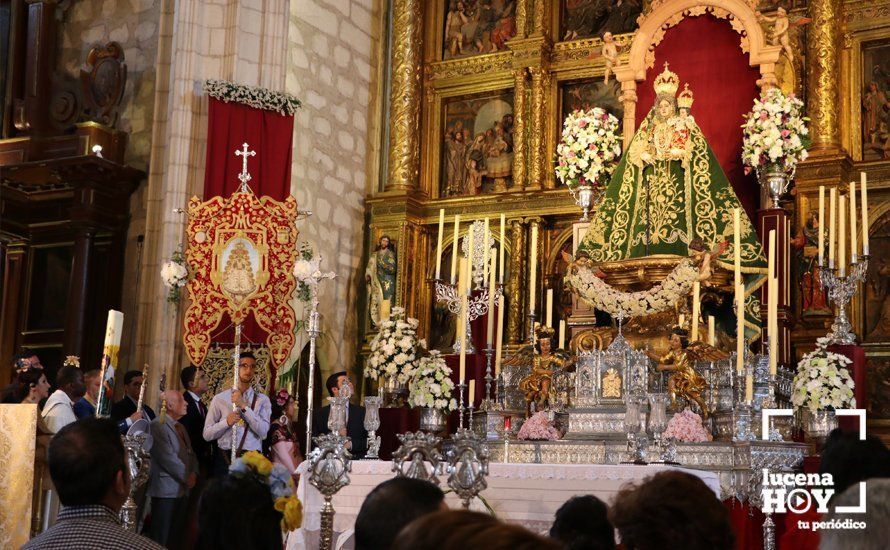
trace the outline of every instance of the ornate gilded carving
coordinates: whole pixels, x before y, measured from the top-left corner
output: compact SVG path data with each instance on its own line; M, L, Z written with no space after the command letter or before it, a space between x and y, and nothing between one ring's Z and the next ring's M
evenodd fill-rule
M513 39L520 39L525 37L527 33L526 33L528 21L528 13L527 4L528 0L517 0L516 7L515 17L516 33Z
M811 0L810 5L810 14L813 20L810 24L807 52L809 101L808 102L808 113L811 119L810 130L813 149L834 150L839 147L839 78L838 67L840 63L839 47L841 38L840 31L843 16L841 0Z
M846 21L848 25L862 21L866 21L873 25L874 20L882 18L890 17L890 4L884 3L879 3L874 0L856 0L858 1L846 2L844 5L844 13Z
M420 136L417 130L420 126L421 86L422 12L420 0L394 0L393 4L391 78L389 164L387 190L408 189L417 186L419 165Z
M522 292L525 268L526 246L526 232L521 218L510 220L511 242L512 246L510 254L510 277L507 283L508 308L507 315L507 340L509 344L520 344L523 339L523 317L525 301Z
M526 146L525 133L527 108L526 104L527 92L527 72L525 68L514 70L514 104L513 109L514 117L513 138L514 142L513 159L513 189L521 189L525 187L526 165Z
M596 37L557 43L553 46L553 55L551 60L552 64L572 62L587 62L601 57L601 53L603 42L600 37ZM630 33L628 34L618 35L614 36L614 43L619 47L619 51L624 51L632 42L634 35Z
M547 0L533 0L533 34L544 34L545 30Z
M750 48L747 34L743 24L732 14L725 9L714 6L695 6L677 13L668 18L664 23L653 35L646 54L645 61L645 65L648 69L654 67L655 49L663 39L667 30L677 25L686 17L694 17L709 14L716 18L728 20L732 27L740 36L740 47L743 52L748 53Z
M549 164L545 160L545 143L544 134L547 123L548 105L548 92L550 85L550 73L539 67L533 67L529 69L531 76L531 98L529 136L529 168L527 188L540 189L547 179L545 175L545 166Z
M485 74L488 78L494 72L511 70L513 63L513 57L509 51L500 51L500 52L431 63L428 67L429 77L433 80L440 80L450 78Z

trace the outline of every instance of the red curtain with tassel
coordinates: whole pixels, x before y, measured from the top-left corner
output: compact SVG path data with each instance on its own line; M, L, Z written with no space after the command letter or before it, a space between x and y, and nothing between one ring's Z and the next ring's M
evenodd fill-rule
M655 95L652 85L654 78L663 71L665 61L669 63L669 68L680 77L680 91L687 82L695 98L691 111L750 218L755 221L759 204L759 185L753 175L745 176L741 158L743 117L751 108L754 100L759 94L758 80L760 76L758 69L749 65L749 55L740 49L740 36L727 21L706 15L685 18L675 27L669 29L655 51L655 65L647 71L646 80L637 85L638 100L636 114L637 126L645 117L654 103Z
M255 156L249 156L247 167L252 179L247 183L257 196L268 196L281 202L290 194L292 144L294 117L233 102L225 102L209 97L209 117L204 189L204 200L217 196L229 196L241 185L238 176L242 170L243 156L235 156L235 150L242 150L244 142L248 144L248 149L256 152ZM257 324L251 314L242 326L242 342L261 344L265 342L266 334ZM234 329L228 316L224 316L216 333L212 334L212 341L225 344L234 342Z

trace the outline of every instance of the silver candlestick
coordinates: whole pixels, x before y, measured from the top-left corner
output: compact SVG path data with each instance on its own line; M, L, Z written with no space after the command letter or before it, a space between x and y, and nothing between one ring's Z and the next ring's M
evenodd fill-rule
M485 391L484 397L480 404L479 409L481 411L487 411L496 410L497 407L496 396L494 402L491 398L491 388L494 378L492 375L492 357L495 351L490 344L484 351L486 358Z
M366 412L364 422L364 428L368 431L366 459L377 459L379 455L379 450L381 442L381 437L375 434L380 425L379 409L382 402L382 397L378 396L369 396L364 398Z
M459 428L462 429L464 428L464 395L467 385L464 381L460 381L457 385L459 394L458 399L459 423Z
M475 353L472 340L471 322L488 313L489 288L483 287L480 293L475 296L468 296L468 322L465 329L466 331L467 353ZM454 315L462 315L462 300L455 284L445 282L439 279L433 279L436 301L447 303L448 311ZM458 334L452 347L453 353L460 353L460 338ZM502 289L498 287L495 292L494 300L496 304L502 293Z
M473 415L474 407L473 403L472 396L469 396L470 398L468 402L468 428L471 432L473 429Z
M536 315L534 311L532 311L527 315L529 328L528 329L528 340L531 345L535 345L536 341L535 325Z
M846 276L840 276L835 268L823 268L819 270L821 282L828 293L828 297L836 304L836 315L828 336L831 344L846 345L854 345L857 337L853 332L853 328L847 316L846 310L847 306L857 291L860 284L865 280L868 267L869 256L863 254L858 262L850 263L849 272Z

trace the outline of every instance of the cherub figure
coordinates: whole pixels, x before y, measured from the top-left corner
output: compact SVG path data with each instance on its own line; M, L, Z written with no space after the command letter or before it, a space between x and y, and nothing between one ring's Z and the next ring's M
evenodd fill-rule
M649 355L650 359L657 362L657 371L672 373L668 381L668 391L671 396L672 407L676 408L677 398L681 398L691 406L693 402L698 405L703 418L707 418L709 413L701 395L705 387L705 379L694 370L694 363L698 360L719 360L725 358L726 354L703 342L698 341L690 344L688 337L688 331L676 326L671 333L669 350L664 356Z
M728 248L729 244L726 240L720 242L713 248L709 250L706 247L704 241L700 238L695 238L688 245L690 255L694 262L699 263L699 281L704 281L710 278L712 274L711 265L712 258L719 256Z
M554 375L559 372L568 370L574 363L570 354L564 350L551 351L551 343L554 329L536 323L535 327L536 339L536 345L527 345L503 362L503 366L526 366L531 363L532 373L520 380L518 386L525 396L527 417L531 417L533 405L535 412L549 408L552 380Z
M774 16L767 16L758 11L757 14L758 19L773 24L770 38L771 44L780 46L788 58L789 62L793 62L794 56L788 35L791 27L800 26L804 25L812 21L812 18L798 17L792 23L786 11L783 7L779 7Z
M614 73L613 69L618 63L618 48L611 32L605 32L603 36L603 44L601 53L605 61L604 83L608 85L609 81L610 75Z

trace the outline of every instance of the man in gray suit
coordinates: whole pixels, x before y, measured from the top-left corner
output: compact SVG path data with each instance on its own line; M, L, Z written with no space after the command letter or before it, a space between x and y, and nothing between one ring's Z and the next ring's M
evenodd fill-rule
M164 415L160 415L151 422L150 427L153 442L151 450L151 465L147 496L151 497L151 519L150 538L161 544L170 548L177 548L182 545L184 538L185 503L188 492L195 485L197 463L184 426L178 422L186 413L187 405L183 395L177 391L169 390L164 393L166 404L166 418L161 422Z

